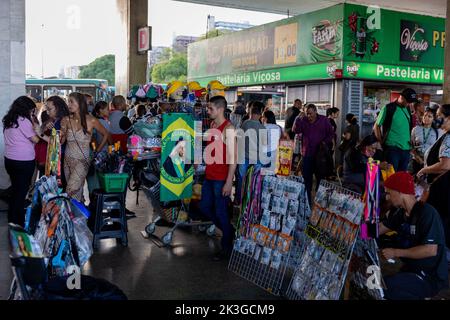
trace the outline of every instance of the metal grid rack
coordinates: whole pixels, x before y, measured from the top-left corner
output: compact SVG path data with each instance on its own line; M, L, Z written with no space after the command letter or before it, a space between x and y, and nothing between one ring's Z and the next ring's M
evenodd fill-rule
M296 227L294 233L294 241L291 248L290 253L289 251L288 269L292 274L299 265L301 257L305 248L305 243L307 239L305 232L307 226L311 215L311 210L308 199L307 194L305 189L304 194L299 196L300 205ZM299 183L304 184L304 179L300 176L290 175L288 179Z
M342 230L335 233L329 231L333 228L337 229L337 225L326 223L324 229L309 224L306 231L307 240L301 258L299 259L300 263L297 267L289 285L286 295L290 300L329 299L339 299L342 289L344 285L359 229L359 226L344 218L336 218L338 214L327 211L326 216L334 215L330 222L340 221ZM326 181L322 181L321 186L329 189L338 191L340 194L349 195L360 199L360 195L352 191L335 184ZM349 233L349 241L337 240L336 235L342 234L343 230L345 234ZM350 229L343 229L346 223Z
M253 258L253 253L249 254L245 253L239 251L235 244L229 264L229 269L233 272L275 295L281 295L283 292L283 284L285 283L287 270L291 275L294 269L292 261L298 261L304 248L304 228L307 224L310 214L310 210L305 189L304 193L299 195L299 202L304 203L299 205L296 222L296 226L293 233L293 240L290 244L289 250L283 254L281 262L278 269L273 268L270 264L263 264L259 255L257 260ZM303 184L303 178L292 176L286 179ZM237 242L241 239L239 238Z
M260 259L256 260L251 256L241 253L236 250L233 250L229 265L229 270L233 272L273 294L278 296L281 295L281 291L287 264L282 262L279 269L277 270L273 268L269 265L265 265L260 262ZM288 255L284 257L287 259Z
M370 266L376 266L380 269L380 261L378 255L378 247L375 239L365 240L358 238L356 242L351 261L351 270L348 275L351 284L355 290L363 294L365 298L366 294L370 298L377 300L383 300L384 294L383 285L381 285L377 288L369 289L367 285L368 276L367 275L367 268ZM383 278L377 280L383 284Z

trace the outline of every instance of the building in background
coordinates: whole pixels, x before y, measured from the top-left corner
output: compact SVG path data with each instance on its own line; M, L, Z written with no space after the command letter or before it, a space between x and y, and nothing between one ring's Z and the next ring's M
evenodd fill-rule
M149 60L149 67L151 67L156 64L161 63L164 58L164 53L166 49L170 49L168 47L160 46L156 46L158 47L153 47L151 51L149 51L149 56L148 54Z
M80 66L69 66L64 69L65 78L78 79L80 72Z
M188 45L198 40L198 37L181 35L180 36L176 36L173 41L173 45L172 47L174 51L174 52L178 52L180 53L185 52L183 53L187 52L187 49Z
M253 27L255 27L247 22L249 21L239 22L233 22L217 21L215 20L215 16L208 15L208 29L209 31L216 30L224 30L235 31L239 31Z

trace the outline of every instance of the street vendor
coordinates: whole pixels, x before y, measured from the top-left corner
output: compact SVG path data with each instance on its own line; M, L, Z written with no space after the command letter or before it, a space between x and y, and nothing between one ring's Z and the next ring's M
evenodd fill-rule
M398 234L398 243L397 248L386 248L382 250L382 256L388 260L402 259L403 265L401 271L394 275L383 278L386 285L385 298L395 300L419 300L434 296L442 289L448 287L448 277L447 260L445 252L445 235L439 214L431 205L417 201L415 197L415 189L413 177L408 172L397 172L385 181L386 194L393 206L399 208L396 213L390 213L380 224L380 235L395 230Z

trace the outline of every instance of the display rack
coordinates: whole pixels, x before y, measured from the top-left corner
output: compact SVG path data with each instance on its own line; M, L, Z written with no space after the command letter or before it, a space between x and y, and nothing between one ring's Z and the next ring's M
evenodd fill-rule
M384 298L383 281L381 275L380 261L378 255L378 247L375 239L365 240L358 237L354 248L352 257L349 268L347 280L350 284L348 292L350 299L365 299L381 300Z
M275 295L281 295L283 282L286 278L286 272L290 266L290 259L301 255L304 227L309 216L309 208L306 191L302 178L298 177L283 178L272 175L261 175L260 170L254 171L252 167L248 170L243 189L248 191L244 195L243 208L239 222L238 232L229 265L229 269L235 273Z
M357 236L364 207L360 195L337 185L326 181L322 181L316 194L312 214L305 233L307 237L305 247L299 260L300 264L296 269L286 294L289 299L294 300L335 300L339 299L346 277L348 267Z

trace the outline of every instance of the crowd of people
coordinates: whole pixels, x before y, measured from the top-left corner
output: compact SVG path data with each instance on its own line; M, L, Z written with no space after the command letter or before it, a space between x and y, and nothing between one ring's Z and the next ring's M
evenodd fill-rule
M424 108L413 89L405 89L397 99L380 110L371 135L360 138L358 120L354 114L346 114L342 136L338 131L339 108L330 108L324 117L313 103L304 105L298 98L287 110L284 128L277 124L275 114L260 101L236 102L233 110L229 110L224 96L211 97L207 104L196 103L193 113L204 108L209 119L204 123L208 144L219 142L220 161L206 162L206 180L203 184L200 211L222 230L222 250L215 255L216 261L231 255L234 231L227 209L235 188L234 204L239 206L242 199L242 185L249 166L273 168L276 162L277 149L281 139L298 141L301 160L300 165L310 203L321 180L340 175L345 187L363 193L365 185L367 163L370 158L380 161L380 169L396 171L384 184L386 198L392 206L403 209L401 217L395 220L390 210L381 226L382 233L392 230L401 230L404 223L415 226L414 241L409 241L404 251L385 249L382 254L387 258L404 258L410 269L391 279L388 286L396 292L391 297L427 297L444 287L443 261L446 261L446 247L450 248L450 105L443 105L437 108ZM133 125L149 116L156 116L172 110L174 104L164 101L157 103L136 102L130 109L124 96L115 96L110 103L100 101L95 104L90 96L75 92L69 95L68 101L56 96L48 98L39 114L33 100L24 96L15 100L3 120L5 147L5 167L11 179L11 197L8 215L9 222L24 225L25 199L36 172L43 173L46 144L53 128L61 131L63 186L70 197L84 202L83 193L85 181L89 179L94 150L104 150L109 145L118 141L126 148L128 136L133 132ZM421 204L415 199L416 185L422 183L425 188ZM423 273L419 281L409 287L405 284L414 282L407 273ZM244 145L227 143L230 138L245 142Z

